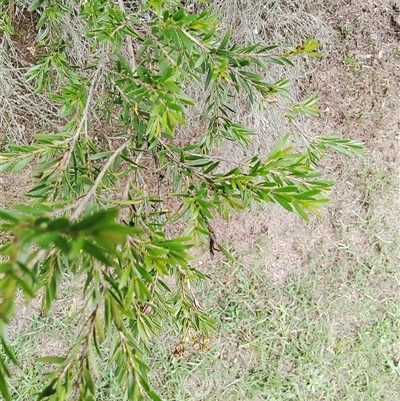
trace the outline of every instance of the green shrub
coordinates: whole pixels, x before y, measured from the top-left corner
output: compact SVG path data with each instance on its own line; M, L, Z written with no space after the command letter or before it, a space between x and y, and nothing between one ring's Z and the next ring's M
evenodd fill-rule
M306 138L303 134L285 135L270 151L266 158L256 155L237 161L217 156L215 151L229 141L239 147L247 147L258 133L239 122L233 105L238 95L245 94L250 103L263 103L269 107L280 107L290 124L299 115L319 115L316 96L288 107L281 105L281 96L285 96L289 83L286 77L271 83L265 79L270 63L291 67L293 56L318 57L318 42L309 37L302 45L282 51L275 45L232 43L230 30L223 32L218 28L218 17L204 4L188 11L176 0L153 0L140 4L106 0L36 0L29 4L12 0L2 3L0 29L6 39L19 32L12 22L25 7L36 19L37 41L35 51L36 62L25 74L26 83L58 107L59 130L44 130L35 134L31 144L8 144L8 153L0 154L0 170L15 174L32 164L35 183L26 194L27 202L1 209L2 231L9 239L1 248L2 256L0 291L0 336L4 352L0 355L0 391L6 400L11 400L7 385L10 363L18 363L7 343L7 325L14 315L16 296L20 291L28 302L42 294L42 311L49 312L67 274L82 278L82 289L87 317L75 344L66 355L41 358L41 362L50 364L55 369L38 399L58 400L96 400L96 381L99 376L98 360L106 361L113 369L129 400L158 399L147 378L147 367L143 361L153 338L160 333L163 320L168 319L181 327L182 344L196 332L206 336L213 325L191 291L191 282L207 278L190 263L207 247L210 253L220 252L227 258L233 258L213 232L212 221L217 214L228 220L231 212L273 202L307 220L329 201L328 193L333 184L317 171L318 163L330 148L349 154L361 152L362 144L333 136ZM72 22L84 27L80 41L89 53L79 59L72 52L76 39L63 27ZM187 93L193 85L201 85L206 94L204 103L193 99ZM193 110L201 111L197 126L193 126ZM102 351L104 342L110 344L107 354Z

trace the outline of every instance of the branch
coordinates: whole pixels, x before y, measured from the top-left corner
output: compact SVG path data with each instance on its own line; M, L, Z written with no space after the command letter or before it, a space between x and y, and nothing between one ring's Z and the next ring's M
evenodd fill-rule
M89 342L93 335L93 331L95 324L96 317L99 307L97 303L89 318L87 322L88 327L87 332L81 344L81 349L80 354L78 358L78 374L72 386L75 387L73 398L74 401L79 401L81 394L81 388L83 376L83 370L82 368L85 362L85 360L88 354Z
M183 29L181 29L184 34L192 41L203 50L208 54L210 54L210 49L207 48L203 43L199 41L193 36L185 30Z
M168 145L161 138L157 138L158 142L168 151L167 156L183 169L204 180L213 181L214 178L211 175L205 174L186 164L181 162L170 149Z
M101 73L105 66L105 58L103 53L100 58L101 61L99 62L98 67L94 76L92 80L84 110L79 124L77 129L73 136L68 140L70 143L70 147L68 151L62 160L62 167L66 168L69 164L70 159L75 147L77 141L84 125L87 125L88 114L90 105L94 95L94 93L98 83L99 77Z
M79 201L75 210L70 219L77 219L82 212L84 208L95 193L103 178L108 169L109 169L117 157L130 143L132 139L129 139L120 146L111 156L100 172L91 188L84 198Z
M133 73L135 71L136 67L136 60L134 51L133 46L132 39L129 35L125 38L127 39L128 51L130 58L130 67ZM125 15L126 13L126 12L123 0L118 0L118 4L121 10Z

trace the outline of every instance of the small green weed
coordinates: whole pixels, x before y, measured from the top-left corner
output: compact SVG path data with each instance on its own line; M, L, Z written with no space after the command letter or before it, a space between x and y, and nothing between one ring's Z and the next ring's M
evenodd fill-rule
M354 72L359 70L360 68L360 64L356 57L353 55L349 55L351 56L344 56L343 61L343 63L347 71L352 71Z

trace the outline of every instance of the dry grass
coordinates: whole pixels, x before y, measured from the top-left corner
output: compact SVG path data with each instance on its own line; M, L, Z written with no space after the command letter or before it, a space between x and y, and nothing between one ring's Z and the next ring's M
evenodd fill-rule
M30 13L26 10L32 1L24 0L10 7L10 12L13 16L14 35L1 35L0 44L0 146L9 143L30 143L32 134L43 131L58 132L64 123L57 117L58 105L48 99L44 92L35 93L33 86L27 82L25 74L29 69L36 64L44 50L37 46L44 33L43 30L37 30L35 26L40 16L35 12ZM62 38L68 44L68 54L70 63L79 67L88 67L93 60L93 54L90 50L89 44L82 39L81 33L84 29L84 20L73 18L68 14L59 21ZM77 15L79 6L76 2L71 2L72 8L72 15ZM59 76L54 83L55 92L62 82Z

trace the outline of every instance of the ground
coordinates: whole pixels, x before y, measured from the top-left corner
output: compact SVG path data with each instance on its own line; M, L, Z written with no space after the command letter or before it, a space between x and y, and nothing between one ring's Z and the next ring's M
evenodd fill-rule
M268 43L278 40L292 44L300 36L302 40L310 34L322 42L324 58L320 60L302 61L292 73L294 98L318 93L323 114L320 118L302 120L298 129L319 134L334 133L365 142L365 156L361 158L333 155L323 166L326 175L337 182L332 194L332 202L325 210L322 218L306 223L276 206L269 206L264 210L235 215L229 223L216 222L216 234L237 258L234 264L222 260L204 261L200 267L214 277L197 290L204 309L214 317L217 327L206 350L188 350L181 358L173 355L175 331L167 326L163 337L155 346L149 363L153 370L153 381L166 400L383 400L391 401L400 398L400 239L400 1L328 1L310 0L304 1L270 1L257 3L238 1L229 2L231 15L239 15L234 21L223 12L225 22L237 28L239 38L243 29L253 36ZM31 364L39 349L50 355L60 346L59 337L65 338L65 344L75 334L67 325L75 322L74 313L79 300L65 308L65 301L75 297L66 291L51 316L41 318L37 308L23 308L11 328L13 346L25 357L14 400L29 401L36 388L39 366ZM1 176L2 204L14 201L30 182L25 175ZM99 400L117 399L118 388L105 370ZM267 151L284 127L261 136L260 152ZM226 1L214 1L217 10L226 10ZM0 140L6 146L9 137Z

